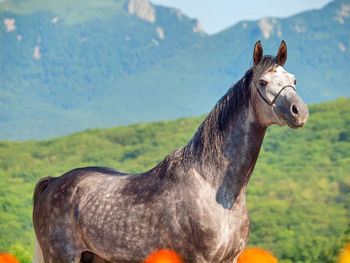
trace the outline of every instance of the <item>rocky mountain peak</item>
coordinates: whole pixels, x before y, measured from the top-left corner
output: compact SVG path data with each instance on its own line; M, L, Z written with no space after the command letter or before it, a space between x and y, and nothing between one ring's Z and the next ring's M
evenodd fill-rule
M154 23L156 19L155 8L146 0L129 0L127 4L127 10L130 14L134 14L141 18L142 19L151 23Z

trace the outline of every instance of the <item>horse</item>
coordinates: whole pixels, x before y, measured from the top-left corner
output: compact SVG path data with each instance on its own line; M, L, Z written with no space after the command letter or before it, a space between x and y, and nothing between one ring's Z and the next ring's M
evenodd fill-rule
M283 68L287 58L287 46L283 40L280 45L276 56L264 55L260 40L253 49L253 64L239 81L235 83L219 101L201 124L187 145L170 153L158 165L146 172L138 174L128 174L111 168L101 167L87 167L74 169L56 178L48 177L41 179L36 186L34 193L33 223L36 237L36 254L34 262L59 263L80 262L82 256L101 262L142 262L149 253L160 248L174 249L186 262L200 263L213 262L235 262L247 243L250 232L250 223L245 198L247 185L255 166L267 127L275 124L296 129L305 124L309 114L307 106L298 95L295 88L296 77Z

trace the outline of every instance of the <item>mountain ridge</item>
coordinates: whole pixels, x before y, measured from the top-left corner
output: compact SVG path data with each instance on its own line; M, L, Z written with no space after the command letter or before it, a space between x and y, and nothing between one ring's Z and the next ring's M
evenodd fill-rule
M87 12L81 23L63 23L64 19L56 13L41 11L37 14L15 15L3 11L5 2L0 3L0 20L7 23L0 23L0 43L7 52L0 52L0 112L0 139L23 140L55 137L88 128L103 127L199 115L208 112L231 85L240 79L250 66L252 49L256 40L261 39L266 54L275 54L282 38L287 41L288 53L286 69L298 77L298 91L306 102L317 102L330 100L342 96L350 96L347 71L350 57L349 0L335 0L320 10L308 11L286 18L266 18L256 21L243 21L217 34L208 36L197 30L198 21L187 17L175 9L154 5L155 19L153 23L137 16L136 11L131 15L128 10L128 1L116 1L107 13L105 19L100 18L100 11L86 23L85 19L95 7ZM98 3L108 5L112 0L105 0ZM56 8L56 1L45 2L51 5ZM117 10L110 19L108 12ZM30 2L41 3L42 0L31 0ZM71 7L73 15L79 11ZM88 1L87 8L95 1Z

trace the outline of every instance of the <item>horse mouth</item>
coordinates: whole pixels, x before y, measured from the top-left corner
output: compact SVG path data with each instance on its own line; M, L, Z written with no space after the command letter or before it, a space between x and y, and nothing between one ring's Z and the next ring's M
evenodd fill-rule
M284 116L281 112L276 106L275 104L272 109L273 109L273 112L275 116L279 122L278 124L281 126L283 126L287 124L288 125L289 125L288 122Z
M301 119L293 117L289 112L284 113L283 110L279 109L276 105L273 109L275 115L280 123L278 124L282 126L286 125L291 128L293 129L297 129L303 127L306 122L306 118L304 121Z
M303 127L304 124L297 124L289 122L287 122L287 124L290 128L297 129Z

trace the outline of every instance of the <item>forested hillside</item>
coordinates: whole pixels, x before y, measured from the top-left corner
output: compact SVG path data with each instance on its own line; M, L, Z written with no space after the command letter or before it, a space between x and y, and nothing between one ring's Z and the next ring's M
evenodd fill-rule
M286 18L264 18L257 21L243 21L217 34L209 36L202 31L197 20L189 18L176 9L153 5L146 0L101 0L97 1L41 0L7 0L0 3L0 140L44 139L63 135L88 128L105 127L158 120L165 120L205 114L233 83L239 80L251 64L254 43L260 38L266 54L275 54L282 39L287 42L288 50L287 70L296 75L298 82L298 91L307 103L334 100L340 96L350 97L349 81L350 55L350 0L336 0L319 10L308 11Z
M248 245L264 248L276 255L281 263L297 263L334 262L335 256L343 241L349 238L350 198L350 99L339 99L332 102L310 106L310 117L305 127L295 130L275 126L269 128L254 172L248 187L247 199L252 225L252 231ZM141 172L151 168L173 150L186 144L204 118L200 117L173 121L131 125L109 129L94 129L51 140L19 142L0 142L0 251L11 251L18 255L24 262L29 262L33 249L33 230L31 220L33 188L40 177L57 176L73 168L84 166L107 166L134 173Z

